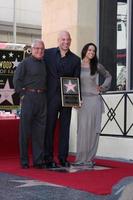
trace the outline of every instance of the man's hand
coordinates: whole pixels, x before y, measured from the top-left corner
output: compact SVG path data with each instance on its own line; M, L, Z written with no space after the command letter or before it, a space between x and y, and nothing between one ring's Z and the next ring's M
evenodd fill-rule
M82 99L81 101L80 99L79 106L73 106L73 108L77 109L81 108L81 107L83 103Z

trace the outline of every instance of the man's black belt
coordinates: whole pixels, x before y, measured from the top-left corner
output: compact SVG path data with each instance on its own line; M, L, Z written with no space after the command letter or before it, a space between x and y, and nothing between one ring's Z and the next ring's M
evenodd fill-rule
M23 88L23 91L29 92L42 93L46 92L46 89L39 89L27 88Z

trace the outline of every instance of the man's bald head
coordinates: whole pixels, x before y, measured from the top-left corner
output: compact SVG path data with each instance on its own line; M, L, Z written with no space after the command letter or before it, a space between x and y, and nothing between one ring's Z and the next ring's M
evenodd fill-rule
M67 31L60 31L58 35L58 44L60 51L66 53L68 51L71 44L71 37L69 32Z
M64 30L62 31L60 31L58 35L58 39L59 39L64 36L66 36L70 38L71 39L70 33L68 31Z

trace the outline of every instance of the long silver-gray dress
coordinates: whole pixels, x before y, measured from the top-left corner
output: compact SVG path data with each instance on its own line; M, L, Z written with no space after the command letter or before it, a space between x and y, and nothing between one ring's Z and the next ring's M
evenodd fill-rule
M98 146L99 136L99 135L101 131L101 123L102 113L104 110L104 106L100 95L96 88L97 86L97 77L99 72L105 79L103 84L101 85L104 91L108 90L110 86L111 82L111 76L109 72L100 64L98 64L98 73L95 73L97 74L91 76L90 73L90 68L88 67L81 67L81 91L83 104L82 104L81 108L78 109L78 113L77 132L77 146L76 163L82 163L84 164L89 162L93 160L96 154Z

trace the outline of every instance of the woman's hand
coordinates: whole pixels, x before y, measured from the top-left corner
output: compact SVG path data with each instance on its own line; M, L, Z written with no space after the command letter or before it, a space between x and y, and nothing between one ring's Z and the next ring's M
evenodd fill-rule
M98 92L102 92L103 91L103 87L98 85L97 86L96 88Z

